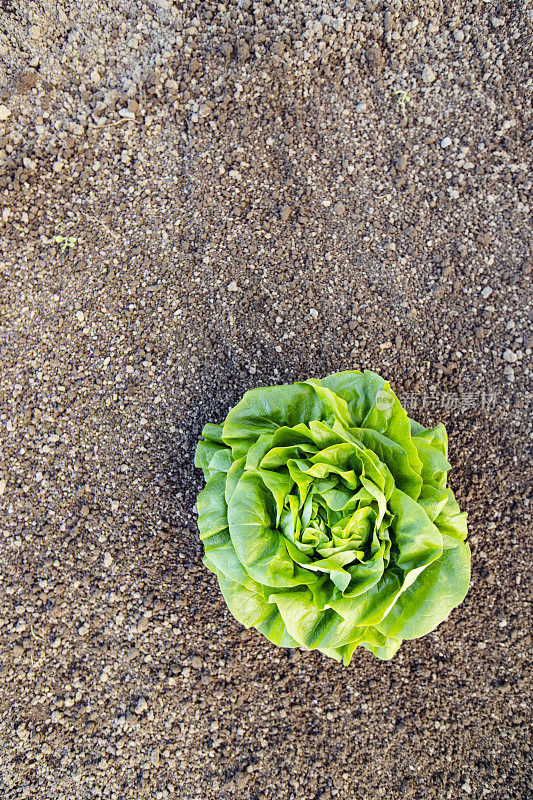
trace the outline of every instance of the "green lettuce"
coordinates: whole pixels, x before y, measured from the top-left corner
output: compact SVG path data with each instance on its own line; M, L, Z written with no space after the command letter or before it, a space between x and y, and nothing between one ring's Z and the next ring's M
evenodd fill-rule
M347 665L359 644L381 659L391 659L404 639L414 639L434 630L465 597L470 579L470 556L466 520L446 482L449 467L447 433L442 423L429 430L409 418L388 383L371 371L349 371L293 384L249 390L221 424L206 424L196 451L195 465L202 469L207 483L197 500L199 532L205 548L204 565L217 576L220 589L233 616L246 627L254 627L277 646L315 649Z

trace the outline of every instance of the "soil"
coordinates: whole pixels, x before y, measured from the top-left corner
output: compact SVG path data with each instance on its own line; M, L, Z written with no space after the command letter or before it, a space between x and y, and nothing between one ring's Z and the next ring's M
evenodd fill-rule
M531 51L525 2L354 2L262 0L221 3L124 0L22 5L3 0L0 13L0 305L0 503L0 627L0 784L3 798L119 798L363 800L407 798L527 798L531 778L530 555L531 361L528 124ZM280 650L230 617L212 575L203 567L193 504L203 482L192 461L203 423L220 421L248 388L367 367L387 378L412 415L428 426L442 420L450 435L453 489L469 516L474 575L467 599L432 635L404 644L392 662L380 662L361 649L348 669L314 652Z

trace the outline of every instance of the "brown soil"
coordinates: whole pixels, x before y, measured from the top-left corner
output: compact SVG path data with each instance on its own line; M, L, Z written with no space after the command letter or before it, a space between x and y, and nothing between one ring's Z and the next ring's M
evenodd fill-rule
M45 9L3 1L0 40L0 354L1 633L0 788L6 798L121 798L356 800L415 798L526 798L531 775L529 598L531 325L528 320L531 260L527 235L531 182L527 136L529 97L527 13L521 2L381 3L243 0L238 3L90 0ZM192 461L202 424L221 419L247 388L368 367L387 377L414 417L428 425L445 422L451 442L451 485L469 513L474 576L468 598L434 634L406 644L385 664L361 650L348 669L315 653L279 650L229 616L212 575L203 568L193 508L202 480ZM62 251L57 236L77 239Z

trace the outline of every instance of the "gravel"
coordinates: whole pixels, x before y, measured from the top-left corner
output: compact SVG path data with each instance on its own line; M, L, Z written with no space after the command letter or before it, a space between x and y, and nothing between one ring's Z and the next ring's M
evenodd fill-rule
M430 1L414 11L397 3L242 1L233 4L81 0L65 10L3 2L0 41L0 376L1 632L0 784L3 798L245 798L249 799L526 798L531 777L530 708L529 558L525 545L532 522L526 489L531 483L531 251L527 234L531 191L527 130L530 89L526 13L520 4ZM191 461L202 424L221 419L247 388L366 367L387 376L413 416L430 425L443 420L451 436L452 486L469 513L474 577L467 600L430 636L405 644L393 662L380 663L363 650L347 669L312 652L279 650L230 618L212 576L203 568L193 506L202 481ZM55 236L76 238L62 252Z

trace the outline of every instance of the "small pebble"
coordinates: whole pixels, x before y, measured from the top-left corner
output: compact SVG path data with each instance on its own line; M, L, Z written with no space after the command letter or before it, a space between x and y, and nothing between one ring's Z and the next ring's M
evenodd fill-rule
M26 741L29 737L29 732L23 723L16 729L17 735L22 741Z
M452 145L452 139L449 137L444 137L441 141L441 146L442 148L446 148Z
M433 83L437 77L436 74L430 66L426 65L423 69L422 74L422 79L424 83L429 84Z
M396 161L395 165L397 170L401 172L405 170L407 167L408 161L407 156L403 153Z
M137 703L134 710L137 715L140 715L148 710L148 706L147 702L145 698L140 698Z
M506 349L503 354L503 360L509 363L516 363L517 359L517 354L510 350L511 349Z

